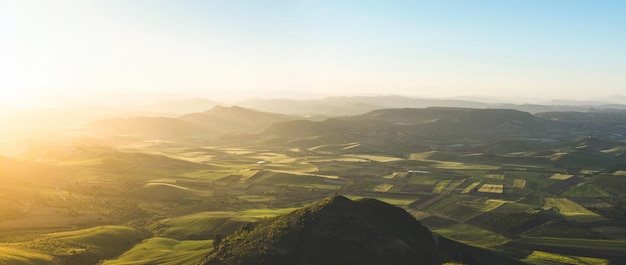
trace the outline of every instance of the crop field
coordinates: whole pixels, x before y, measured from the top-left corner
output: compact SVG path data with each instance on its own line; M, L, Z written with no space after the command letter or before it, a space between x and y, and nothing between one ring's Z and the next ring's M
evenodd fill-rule
M388 162L399 161L403 160L402 158L387 156L366 155L347 155L343 157L360 159L361 160L367 161L384 162Z
M484 177L485 178L499 180L504 180L505 176L504 174L496 174L490 173L492 174L485 174Z
M611 194L596 185L588 183L579 183L579 184L561 193L560 196L569 197L611 197Z
M421 174L417 175L413 175L409 177L407 177L408 181L407 183L411 184L428 185L436 185L440 180L441 179L436 176L431 176L424 174Z
M504 244L510 240L510 239L496 233L486 230L471 225L463 224L457 224L446 228L433 230L434 232L455 240L468 243L473 242L472 244L478 246L489 248L490 247L495 247Z
M477 181L470 184L470 185L464 188L461 192L462 194L466 194L471 192L472 191L479 185L480 185L481 182L479 181Z
M586 257L574 256L561 255L553 253L540 251L534 251L521 261L523 261L531 264L542 265L570 264L573 265L606 265L610 264L608 260L599 258Z
M500 168L496 166L484 165L474 164L458 162L452 162L448 161L442 162L443 161L438 161L438 162L434 167L439 169L460 170L492 170Z
M521 188L521 189L525 188L526 184L526 180L520 179L515 179L513 183L513 187L516 188Z
M478 192L487 193L502 194L503 192L503 184L483 184L478 190Z
M373 191L382 192L388 192L394 186L391 184L381 184L377 186L373 189Z
M452 203L445 206L437 211L437 213L444 216L448 218L459 222L463 222L475 217L481 214L481 212L469 205L456 203Z
M185 240L181 241L169 238L155 237L146 240L136 245L117 258L103 261L102 265L121 265L144 264L162 264L166 265L185 264L193 264L206 254L206 250L212 248L213 240Z
M599 215L566 198L545 198L545 203L544 208L548 209L551 208L557 208L559 213L569 220L585 222L600 221L606 219Z
M453 181L451 180L444 180L437 182L437 183L433 189L433 193L442 193L448 186Z
M493 148L496 139L469 140L460 147L454 147L460 140L449 141L425 140L414 146L393 146L380 148L358 138L362 136L341 133L329 143L317 136L290 140L253 135L229 136L219 140L207 139L144 139L140 136L98 139L103 145L50 144L41 152L26 152L11 162L17 165L11 169L0 156L0 219L0 264L194 264L212 249L212 241L217 235L226 236L245 224L288 213L333 194L340 194L352 198L375 198L404 209L438 234L457 241L507 254L533 264L621 264L611 260L626 249L626 230L623 222L626 179L619 173L625 169L619 152L587 153L575 149L579 144L574 140L555 143L550 151L529 143L538 150L508 150L503 153ZM579 159L603 159L614 154L612 168L580 167L575 163ZM252 141L233 140L228 137L249 137ZM571 251L589 251L579 255ZM279 145L266 144L266 140Z
M551 179L556 180L565 180L569 179L573 177L573 175L563 174L557 173L553 175L549 178Z
M622 240L589 239L569 238L561 238L539 237L521 237L518 241L522 243L533 244L543 246L547 246L569 248L579 250L581 254L587 252L595 250L600 251L619 251L616 253L623 253L623 250L626 249L626 241Z

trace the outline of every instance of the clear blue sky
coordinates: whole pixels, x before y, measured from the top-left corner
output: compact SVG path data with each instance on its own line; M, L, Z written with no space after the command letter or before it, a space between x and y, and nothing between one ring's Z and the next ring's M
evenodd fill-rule
M365 94L394 94L431 97L479 96L561 99L597 99L626 93L626 1L302 1L129 1L125 0L79 1L0 1L0 103L25 105L44 104L65 99L92 101L111 95L196 96L218 99L261 97L292 97Z

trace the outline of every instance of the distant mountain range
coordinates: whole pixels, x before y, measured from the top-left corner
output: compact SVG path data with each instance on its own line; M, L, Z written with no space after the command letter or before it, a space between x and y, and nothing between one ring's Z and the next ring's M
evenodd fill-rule
M282 99L253 100L238 102L237 105L265 111L289 114L313 116L317 115L334 116L356 115L378 109L399 108L453 107L460 108L483 108L514 109L527 112L534 113L554 111L587 111L592 108L597 109L619 109L626 110L626 105L602 102L556 102L553 104L519 104L497 103L486 103L477 101L454 99L439 99L415 98L400 96L358 96L354 97L331 97L319 99L304 100Z
M257 130L262 129L276 123L300 119L304 119L301 117L293 116L282 114L258 111L237 106L227 107L223 107L218 105L207 111L189 114L178 117L178 119L200 126L206 127L226 133L239 132L253 132Z
M526 149L541 142L565 140L570 141L587 136L621 138L626 127L626 111L617 109L605 110L592 108L586 112L549 112L534 114L512 109L439 107L417 108L402 108L380 109L361 114L348 116L338 116L321 120L313 120L308 117L267 112L235 106L229 107L216 106L207 111L188 114L173 118L165 117L148 117L116 118L95 121L89 124L89 128L114 134L131 134L158 137L191 137L218 136L221 143L233 142L233 135L239 135L238 143L275 148L310 148L322 145L345 145L351 143L360 143L352 146L350 152L375 152L401 155L417 151L439 150L447 146L470 140L477 140L484 143L472 147L464 146L468 151L511 150L512 146L522 146ZM508 140L527 141L514 143Z
M187 114L177 117L146 117L114 118L94 121L88 124L88 128L120 134L136 134L160 136L183 136L188 135L254 132L267 127L273 124L292 120L305 119L302 117L292 116L283 114L264 112L235 106L229 107L223 107L218 105L207 111Z

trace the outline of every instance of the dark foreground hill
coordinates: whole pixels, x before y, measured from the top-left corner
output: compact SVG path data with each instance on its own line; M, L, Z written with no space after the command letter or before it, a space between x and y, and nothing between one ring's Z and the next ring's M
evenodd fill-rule
M239 264L243 265L252 264L292 265L335 264L398 264L441 264L451 259L436 248L431 232L407 212L399 208L374 199L362 199L353 201L342 196L334 196L320 202L285 215L244 226L237 232L227 237L199 264L226 264L230 265Z

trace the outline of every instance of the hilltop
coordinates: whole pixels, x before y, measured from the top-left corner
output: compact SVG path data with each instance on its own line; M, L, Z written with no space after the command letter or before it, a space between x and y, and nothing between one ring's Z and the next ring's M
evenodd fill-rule
M209 254L201 264L348 264L440 264L449 260L446 255L438 251L430 231L403 209L372 199L362 199L354 201L342 196L336 195L309 206L284 215L243 226L240 230L224 239L214 252Z
M350 143L357 142L361 143L359 150L367 152L377 150L395 154L400 154L417 150L429 150L433 148L432 142L453 142L462 139L472 139L493 141L509 139L514 137L537 138L545 137L546 128L550 128L550 122L536 117L526 112L504 109L429 108L417 109L385 109L372 111L361 115L329 119L322 121L308 121L300 120L277 123L265 129L261 134L267 138L280 137L282 141L271 141L273 145L280 144L289 147L311 147L326 144Z

